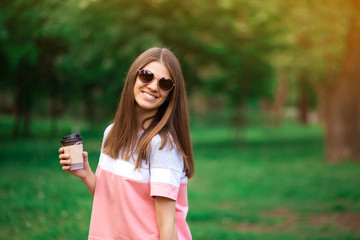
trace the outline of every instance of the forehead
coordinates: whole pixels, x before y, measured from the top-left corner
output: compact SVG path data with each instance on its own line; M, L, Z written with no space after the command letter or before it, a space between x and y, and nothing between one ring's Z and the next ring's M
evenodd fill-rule
M147 69L154 73L155 76L160 77L165 77L170 78L171 76L171 75L168 69L163 62L154 61L149 63L142 68Z

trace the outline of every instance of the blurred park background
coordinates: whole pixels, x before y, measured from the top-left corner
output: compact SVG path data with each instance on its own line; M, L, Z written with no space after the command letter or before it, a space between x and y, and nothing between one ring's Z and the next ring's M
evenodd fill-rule
M72 132L80 132L84 139L84 147L89 153L92 170L96 169L104 129L112 121L121 93L124 78L131 63L142 52L152 46L168 47L178 56L184 72L189 102L191 131L196 165L195 177L189 181L189 207L188 221L194 239L360 239L360 0L275 0L271 1L259 0L106 0L0 0L0 191L0 239L87 239L92 199L81 181L61 171L57 153L61 137Z

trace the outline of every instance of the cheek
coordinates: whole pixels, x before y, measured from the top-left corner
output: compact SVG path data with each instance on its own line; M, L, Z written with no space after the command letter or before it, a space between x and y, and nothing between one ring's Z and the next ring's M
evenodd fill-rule
M139 82L141 81L137 79L134 85L134 93L138 92L141 87L143 86L142 82Z

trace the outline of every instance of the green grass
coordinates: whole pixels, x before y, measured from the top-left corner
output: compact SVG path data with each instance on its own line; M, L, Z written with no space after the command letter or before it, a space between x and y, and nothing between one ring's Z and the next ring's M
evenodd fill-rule
M278 128L266 126L252 126L240 131L241 141L235 141L235 130L224 126L204 126L193 122L192 133L196 166L195 177L188 182L189 207L188 221L194 239L341 239L360 239L359 223L360 219L360 164L353 162L330 164L325 161L321 126L314 125L306 127L289 122ZM94 171L97 164L104 126L93 129L84 123L75 123L67 120L61 122L58 135L52 136L48 133L50 128L49 121L39 120L32 125L33 133L32 137L15 140L10 139L11 118L1 116L0 121L0 150L1 154L0 169L0 239L86 239L90 220L92 198L81 181L61 170L58 160L59 139L71 130L71 125L78 125L84 138L84 145L89 154L89 161Z

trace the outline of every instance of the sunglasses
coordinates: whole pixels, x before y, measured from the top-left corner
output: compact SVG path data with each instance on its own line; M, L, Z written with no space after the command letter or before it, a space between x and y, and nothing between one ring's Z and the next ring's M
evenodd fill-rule
M158 84L159 87L162 91L167 92L171 91L175 85L174 81L172 79L164 77L163 77L159 79ZM155 77L153 73L149 70L145 69L140 69L138 72L139 79L144 83L147 84L151 83L154 79Z

